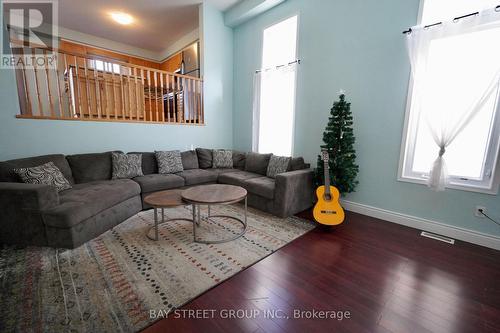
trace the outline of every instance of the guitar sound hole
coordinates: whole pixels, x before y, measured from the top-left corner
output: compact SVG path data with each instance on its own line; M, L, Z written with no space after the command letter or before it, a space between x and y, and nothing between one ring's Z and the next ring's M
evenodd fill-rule
M332 199L332 198L331 194L324 194L323 197L325 201L331 201Z

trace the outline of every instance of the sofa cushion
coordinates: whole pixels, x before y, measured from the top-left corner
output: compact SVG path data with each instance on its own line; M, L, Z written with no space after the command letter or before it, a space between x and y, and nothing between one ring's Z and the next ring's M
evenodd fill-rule
M212 154L212 150L203 148L196 148L196 152L198 157L199 165L200 168L203 169L212 168L212 158L213 158Z
M189 170L185 170L176 174L177 175L182 177L185 181L185 185L192 185L205 183L218 181L217 180L218 176L216 173L211 172L207 170L199 169L193 169Z
M212 153L213 155L213 165L212 163L213 168L233 168L232 150L216 149L214 149Z
M288 167L288 170L286 171L293 171L300 170L308 168L308 167L303 158L304 157L295 157L293 158L292 158Z
M184 186L185 183L183 178L177 175L173 174L151 174L143 176L133 178L140 186L143 193L147 193L157 191L165 190Z
M190 170L185 170L175 174L181 176L184 180L186 184L184 185L193 185L207 183L212 183L217 181L218 176L216 173L201 169L194 169Z
M233 168L244 170L245 168L246 153L235 150L234 149L232 153L233 163Z
M245 171L237 170L235 170L237 171L224 173L219 175L218 182L220 183L233 185L240 186L244 187L245 184L245 180L253 178L261 177L261 175Z
M193 150L189 151L181 152L181 158L184 171L185 170L196 169L200 168L199 167L198 159L196 151Z
M266 176L271 178L275 178L277 174L283 173L287 171L289 167L291 158L289 157L272 155L269 162L267 170Z
M130 152L127 154L140 154L142 157L142 171L144 175L153 174L157 174L158 172L158 167L156 159L156 156L154 152Z
M244 188L249 192L269 199L273 199L274 197L275 183L275 179L267 177L258 177L256 178L251 178L244 181Z
M158 165L158 172L161 174L172 174L183 170L182 160L181 155L179 150L174 150L172 151L157 151L155 152Z
M33 157L19 159L9 160L4 162L0 162L0 181L5 182L19 182L20 180L13 170L15 169L32 167L39 166L48 162L53 162L55 166L59 169L67 180L72 184L74 184L74 180L71 168L67 161L65 156L61 154L55 154L53 155L45 155Z
M270 158L272 154L262 154L250 152L246 156L245 167L245 171L256 173L260 174L265 176L266 174Z
M47 185L55 187L58 192L69 189L72 187L68 180L64 176L61 171L57 168L53 162L48 162L42 165L34 167L14 169L14 171L20 178L24 183L33 184L40 184Z
M116 153L112 152L112 179L130 179L139 176L143 176L142 167L142 157L137 154L130 154Z
M75 185L73 188L59 193L60 204L53 208L44 212L43 217L44 221L48 226L60 228L68 228L74 226L95 215L124 201L140 194L140 187L136 182L126 179L118 180L98 181Z
M93 181L110 180L112 176L112 167L111 152L105 152L103 153L94 153L70 155L66 157L72 170L74 180L76 184L91 182Z
M218 176L221 174L229 172L241 171L240 170L232 168L212 168L210 169L204 169L204 170L217 175Z

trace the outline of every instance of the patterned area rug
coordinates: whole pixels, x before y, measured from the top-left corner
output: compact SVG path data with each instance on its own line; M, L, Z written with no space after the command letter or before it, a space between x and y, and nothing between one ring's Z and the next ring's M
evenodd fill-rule
M2 247L0 254L0 332L136 332L150 324L156 319L150 319L149 310L160 310L168 311L181 306L202 293L270 254L314 227L310 222L295 217L280 219L256 210L248 209L248 229L242 237L229 243L210 245L194 243L192 236L192 223L187 221L172 221L160 226L159 241L147 239L145 233L154 223L152 210L141 212L101 236L74 250L33 247L24 248ZM198 237L202 239L212 239L229 236L241 230L241 225L232 219L216 218L209 220L205 218L199 228ZM226 214L243 218L243 206L214 206L211 214ZM193 216L189 206L165 210L166 218Z

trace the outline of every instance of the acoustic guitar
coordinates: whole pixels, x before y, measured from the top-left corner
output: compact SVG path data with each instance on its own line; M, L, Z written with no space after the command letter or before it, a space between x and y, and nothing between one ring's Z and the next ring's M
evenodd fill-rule
M318 200L313 210L313 216L317 222L326 225L339 225L344 221L345 215L344 211L339 202L340 194L337 188L330 185L329 166L329 154L327 150L323 148L322 153L322 160L324 164L324 173L325 185L319 186L316 191L317 198Z

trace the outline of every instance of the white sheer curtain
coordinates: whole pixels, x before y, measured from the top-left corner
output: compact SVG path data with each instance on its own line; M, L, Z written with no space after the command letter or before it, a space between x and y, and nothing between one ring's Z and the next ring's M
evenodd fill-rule
M425 121L436 146L436 158L429 172L428 186L435 190L440 191L444 190L449 181L445 158L446 149L482 109L487 101L491 100L492 94L497 93L500 80L500 57L495 67L471 77L467 75L467 70L463 71L460 63L461 57L468 54L467 45L468 40L472 42L478 33L500 28L500 14L492 9L483 11L477 15L459 20L444 22L439 25L427 28L423 27L414 27L407 37L408 52L411 64L413 81L412 104L412 112L416 111L420 116L421 121ZM446 55L446 48L451 49L462 42L461 48L454 49L467 51ZM470 54L477 62L481 61L481 54ZM489 43L500 43L498 39L492 38ZM467 94L467 98L462 99L456 98L462 94ZM467 104L458 104L459 100L466 100ZM480 38L487 38L488 34L481 34ZM445 58L438 59L443 53ZM450 81L453 89L450 89Z
M297 66L297 62L265 70L256 73L254 77L253 122L253 138L252 145L253 151L264 153L273 153L277 155L288 156L292 154L294 122L296 76Z

